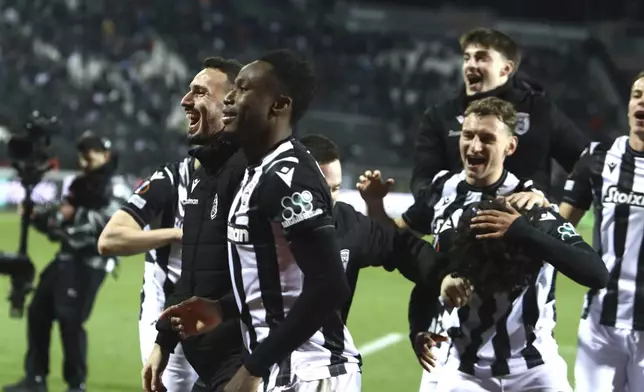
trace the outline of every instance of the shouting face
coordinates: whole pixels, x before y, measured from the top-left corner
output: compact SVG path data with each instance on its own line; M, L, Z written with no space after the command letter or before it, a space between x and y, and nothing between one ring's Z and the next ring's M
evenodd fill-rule
M463 64L462 69L467 95L471 95L486 92L494 89L506 83L514 68L513 62L505 58L499 51L474 44L466 46L463 55Z
M204 144L223 128L222 118L223 114L223 100L230 87L226 74L217 69L211 68L206 68L196 75L190 85L190 89L182 99L181 104L184 108L188 122L188 137L191 144L200 145Z
M466 181L471 185L479 187L485 187L493 184L500 179L503 171L505 157L513 154L516 149L518 141L506 124L493 115L481 116L470 114L464 120L459 142L461 157L466 174Z

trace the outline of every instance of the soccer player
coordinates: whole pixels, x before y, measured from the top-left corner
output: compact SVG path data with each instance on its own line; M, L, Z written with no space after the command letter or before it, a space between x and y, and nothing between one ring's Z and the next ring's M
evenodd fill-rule
M197 379L197 374L190 363L194 363L203 382L209 386L221 371L212 359L205 361L196 350L200 343L194 340L183 344L177 344L179 338L171 331L162 331L159 340L161 344L154 342L158 337L156 326L157 320L171 296L175 293L182 270L191 273L191 260L182 267L182 258L189 258L193 253L182 254L182 243L184 216L193 206L199 192L198 186L204 187L206 182L200 163L195 157L191 156L180 161L163 165L144 182L121 210L116 213L108 223L99 240L99 250L102 254L123 255L146 253L144 279L141 295L141 305L139 331L145 389L160 382L169 392L191 391ZM194 78L181 103L185 110L188 123L188 141L194 146L213 144L213 138L223 128L222 119L223 100L242 66L237 61L214 57L204 60L204 68ZM239 337L239 328L225 339ZM208 259L209 268L218 268L217 264ZM221 383L222 387L233 374L228 374ZM224 243L221 247L224 259L226 248ZM188 238L188 252L193 242ZM208 205L208 213L213 203L211 199ZM180 281L187 285L189 279ZM190 238L191 228L186 230ZM225 259L222 266L228 265ZM185 355L183 346L187 346Z
M227 391L255 391L263 380L265 391L282 390L304 391L321 389L347 392L361 390L360 357L339 312L350 296L332 221L332 201L327 184L315 160L292 135L292 128L306 111L314 95L315 77L311 64L286 49L267 54L247 65L240 71L232 91L225 97L224 132L235 133L250 164L230 210L228 232L231 279L239 308L245 345L250 353L227 387Z
M459 153L458 142L466 108L473 101L488 97L498 97L513 104L518 113L515 134L519 142L516 153L506 159L506 168L520 178L532 178L537 186L547 194L551 194L550 183L553 158L569 173L588 143L587 138L553 103L547 96L516 76L521 60L521 49L514 40L502 32L486 28L477 28L466 33L459 39L463 57L462 72L465 84L457 96L427 109L422 117L419 136L416 143L415 162L410 188L416 199L426 200L424 193L429 187L435 175L442 170L458 170L462 168Z
M582 285L595 289L605 286L608 279L608 272L597 254L576 232L572 224L565 220L550 208L535 208L520 215L508 202L497 199L474 203L453 212L445 221L438 235L437 248L448 255L453 268L452 276L445 278L443 289L457 278L463 281L461 291L467 291L464 303L447 299L448 308L455 301L459 307L447 330L452 342L450 355L438 384L438 390L447 392L468 391L512 392L516 391L553 392L571 391L567 378L566 363L560 355L553 335L555 300L553 296L555 269ZM429 325L426 321L435 315L438 288L434 287L415 297L410 314L412 334L423 335ZM422 343L431 344L432 339L423 339ZM427 353L427 345L422 349Z
M578 348L575 369L576 390L581 392L592 391L638 391L644 384L644 265L643 253L644 233L643 226L644 214L644 70L636 78L632 86L628 109L630 133L609 142L591 144L586 150L566 184L561 214L576 225L593 203L595 216L594 243L610 273L610 279L605 289L591 289L586 296L578 331Z
M462 128L459 134L459 148L463 169L452 171L443 170L436 175L430 187L426 190L424 199L418 199L401 217L394 220L397 226L410 229L419 234L436 234L445 219L454 211L474 202L498 196L506 196L517 208L549 205L543 194L534 187L531 180L520 179L504 168L505 159L516 152L518 140L515 134L517 118L516 111L510 103L495 97L489 97L471 103L466 110ZM386 216L382 200L392 182L382 183L377 172L362 175L358 186L366 202L370 216L379 217L381 221L390 219ZM424 372L420 390L425 392L435 390L440 374L436 369L431 373ZM442 359L436 365L446 362L448 348L442 343L432 350ZM436 319L430 330L435 334L445 333L441 319ZM416 342L416 337L411 335L412 342Z

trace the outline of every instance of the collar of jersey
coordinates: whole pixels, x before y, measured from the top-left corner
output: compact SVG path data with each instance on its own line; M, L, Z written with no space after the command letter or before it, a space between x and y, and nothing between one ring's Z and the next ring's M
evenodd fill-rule
M469 184L465 179L457 186L462 189L476 192L480 192L488 194L492 193L496 194L497 189L501 187L506 180L508 175L507 169L504 169L502 175L499 180L492 184L488 186L484 187L476 187Z

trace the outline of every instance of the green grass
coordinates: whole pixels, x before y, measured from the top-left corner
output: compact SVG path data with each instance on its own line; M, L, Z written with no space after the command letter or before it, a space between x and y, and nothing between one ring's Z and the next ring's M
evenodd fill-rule
M358 346L391 333L405 334L405 339L396 344L364 357L363 378L363 390L373 392L417 390L420 378L420 368L416 362L407 339L407 299L412 286L399 275L371 268L362 272L349 323L349 327ZM140 372L141 368L138 339L138 302L143 263L143 257L131 257L123 260L119 280L107 279L100 293L92 316L87 325L89 336L89 372L88 389L92 392L125 391L141 391ZM26 347L25 320L9 319L8 303L0 300L0 386L17 380L23 376L23 360ZM568 371L571 376L576 343L576 333L584 289L560 275L557 284L557 300L558 320L556 335L563 355L569 366ZM0 214L0 250L15 251L18 239L18 219L14 214ZM49 381L50 390L55 392L64 390L65 386L62 381L61 348L57 328L53 329L51 356L52 360ZM32 230L30 240L29 252L40 270L51 258L57 247ZM0 293L8 292L9 280L5 277L0 277ZM582 235L589 239L589 222L585 221L581 227Z

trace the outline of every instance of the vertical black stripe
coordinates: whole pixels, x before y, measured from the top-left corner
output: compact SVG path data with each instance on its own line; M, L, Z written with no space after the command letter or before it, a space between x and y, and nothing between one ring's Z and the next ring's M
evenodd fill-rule
M324 337L324 343L323 347L331 352L329 369L331 377L336 377L347 373L346 368L344 365L349 360L342 355L345 347L344 326L340 313L336 312L323 324L321 331Z
M145 278L143 279L142 288L140 294L140 305L139 320L140 322L142 318L143 308L143 304L145 300L145 292L143 288L145 287Z
M628 228L630 212L630 205L626 204L617 204L614 209L614 229L613 236L615 257L616 257L614 269L612 269L604 298L600 320L601 325L615 326L617 316L618 300L618 284L625 250ZM626 153L622 155L619 177L617 187L619 191L627 194L632 192L634 179L635 161L633 155Z
M503 376L509 374L510 371L508 361L511 356L511 347L507 324L509 316L513 309L513 301L521 295L522 290L516 290L512 293L509 293L505 300L507 308L506 312L499 319L496 324L495 333L491 341L495 356L495 358L491 365L492 376Z
M524 327L526 339L527 339L525 348L521 352L527 367L529 369L544 363L540 353L533 344L536 339L535 328L540 316L540 312L536 287L537 275L528 287L522 299L522 319ZM554 291L556 272L554 270L552 278L552 286L549 292L546 306L554 300Z
M253 327L252 320L248 306L246 303L246 299L241 269L241 261L235 245L231 243L231 253L233 264L233 270L235 289L240 299L241 304L240 319L248 328L250 340L249 347L252 352L258 344L257 335Z
M477 354L483 343L483 333L494 326L495 321L493 316L497 309L496 301L493 297L482 299L482 303L478 310L479 324L477 327L472 329L470 333L470 344L464 349L460 359L462 359L458 370L471 375L474 375L474 365L478 362L479 358ZM461 313L459 309L459 318L467 323L467 319L461 318Z
M607 151L610 145L606 144L599 144L592 153L593 159L591 169L591 178L590 178L592 189L594 210L593 239L593 245L596 251L601 255L603 255L602 247L601 228L603 221L603 202L602 191L604 182L603 177L603 172ZM585 319L587 318L592 304L599 291L598 289L590 289L586 295L586 305L583 310L581 318Z

